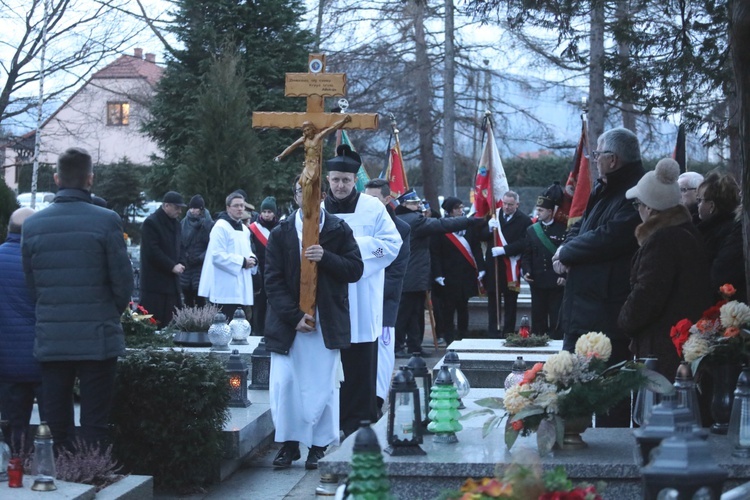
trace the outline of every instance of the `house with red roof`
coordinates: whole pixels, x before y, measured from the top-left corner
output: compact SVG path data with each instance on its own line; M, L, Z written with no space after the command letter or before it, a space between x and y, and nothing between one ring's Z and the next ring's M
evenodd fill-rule
M147 105L164 70L156 64L155 54L144 53L142 48L135 48L132 55L122 55L105 67L98 71L43 123L41 137L40 163L54 165L59 154L69 147L78 146L89 151L95 164L107 164L114 163L126 157L132 162L139 165L151 165L151 155L158 153L158 147L141 129L141 125L148 117ZM22 137L13 139L5 150L5 181L12 188L17 189L18 169L13 166L29 162L33 156L34 134L33 130Z

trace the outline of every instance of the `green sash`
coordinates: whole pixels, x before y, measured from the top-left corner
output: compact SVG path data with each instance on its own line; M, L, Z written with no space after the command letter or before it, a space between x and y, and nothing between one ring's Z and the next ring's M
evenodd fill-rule
M531 226L539 239L548 251L552 254L556 252L557 248L552 242L543 230L541 222L537 222Z

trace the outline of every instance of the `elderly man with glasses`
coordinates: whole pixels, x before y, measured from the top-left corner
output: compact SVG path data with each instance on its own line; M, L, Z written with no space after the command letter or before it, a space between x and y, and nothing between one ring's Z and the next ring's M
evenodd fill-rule
M681 204L689 209L693 223L697 225L700 221L698 210L697 192L700 185L704 179L703 175L696 172L684 172L677 178L681 196Z
M568 272L561 313L560 325L564 335L564 349L572 352L579 337L590 331L602 332L610 338L613 349L610 364L632 358L628 348L629 340L618 326L618 314L630 292L629 277L631 260L638 247L634 232L641 219L631 200L626 199L626 191L636 185L645 172L642 166L639 142L635 134L625 128L616 128L606 132L599 137L597 148L591 155L596 162L600 177L594 185L584 215L571 229L564 243L558 249L553 258L553 265L557 273ZM607 415L597 415L597 426L617 427L629 425L629 409L617 406Z

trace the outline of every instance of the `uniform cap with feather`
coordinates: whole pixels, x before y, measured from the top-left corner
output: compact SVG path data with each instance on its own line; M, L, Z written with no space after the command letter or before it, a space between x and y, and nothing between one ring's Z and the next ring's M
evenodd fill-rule
M626 193L626 198L631 199L637 199L645 205L653 209L661 211L674 207L680 204L681 199L679 187L677 180L680 174L679 165L676 161L670 158L664 158L658 162L654 170L646 173L639 181L636 186L630 189Z
M335 157L326 161L326 168L330 171L336 171L356 174L362 164L360 155L347 144L340 144L337 148Z

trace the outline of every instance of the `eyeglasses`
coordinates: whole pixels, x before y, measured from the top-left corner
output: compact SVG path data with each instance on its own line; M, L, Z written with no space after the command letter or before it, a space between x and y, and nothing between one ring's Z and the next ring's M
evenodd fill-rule
M632 205L636 208L634 209L639 209L639 208L642 204L643 203L636 199L634 201L633 199Z
M696 188L680 188L680 192L682 193L686 193L690 191L695 191L698 189Z
M612 151L607 150L603 151L599 151L596 150L592 151L591 155L594 160L598 160L602 155L606 155L609 154L613 155L616 154Z

